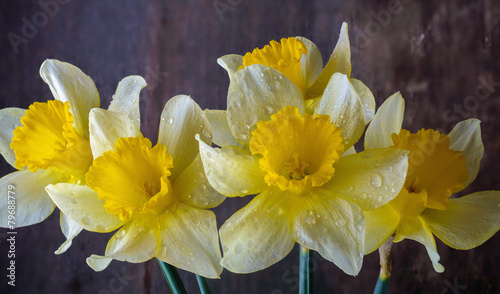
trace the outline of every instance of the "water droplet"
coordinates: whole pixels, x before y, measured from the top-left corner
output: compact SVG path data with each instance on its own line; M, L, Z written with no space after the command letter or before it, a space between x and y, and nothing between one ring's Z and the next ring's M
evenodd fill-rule
M391 193L395 193L395 189L393 188L390 189Z
M174 121L172 117L170 117L167 122L168 122L168 124L172 125Z
M91 224L91 219L87 216L83 217L81 220L82 224L87 225L87 226Z
M313 216L309 216L305 218L304 221L307 225L312 225L316 223L315 218Z
M380 188L382 185L382 177L380 175L376 174L373 174L371 180L371 184L376 188Z
M102 224L98 224L97 226L96 224L96 230L99 231L103 232L107 230L105 228Z
M345 221L343 219L339 219L335 221L335 225L339 227L341 227L345 225Z
M119 232L115 234L116 238L120 239L121 238L125 235L125 231L123 230L117 231Z
M269 115L273 113L274 110L273 109L271 106L266 106L265 109L265 113Z
M230 250L229 249L228 246L224 245L223 247L222 245L223 252L226 253Z
M363 193L360 195L361 199L367 199L367 195L364 193Z
M347 189L347 192L352 192L354 188L351 186L350 185Z
M204 128L202 132L204 136L204 137L209 138L211 138L211 134L205 129Z
M300 238L301 234L300 236L300 232L296 231L293 233L293 238L296 239Z
M73 198L71 199L71 203L76 204L78 203L77 199Z
M189 194L185 197L188 199L191 199L192 197L193 196Z
M361 225L357 225L356 228L358 232L361 232L363 230L363 226Z
M384 199L383 198L382 196L378 196L376 200L379 202L380 202Z
M394 172L393 171L393 167L391 166L390 166L387 168L387 172L390 173Z
M207 186L203 184L199 187L203 190L206 190L207 188Z

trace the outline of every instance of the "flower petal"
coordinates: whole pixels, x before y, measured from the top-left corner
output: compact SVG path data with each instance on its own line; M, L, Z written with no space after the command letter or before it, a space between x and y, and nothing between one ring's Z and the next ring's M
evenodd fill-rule
M184 95L179 95L172 98L166 103L162 113L160 122L158 143L166 146L166 152L173 157L174 166L170 177L171 181L175 181L176 177L192 162L199 152L198 144L194 136L198 133L202 141L208 144L212 144L212 138L210 124L198 105L191 97Z
M466 158L466 165L469 172L469 177L463 185L467 186L475 179L479 171L480 163L484 153L484 147L481 138L480 121L476 119L469 119L458 123L448 135L450 139L450 149L457 151L463 151Z
M342 130L343 143L346 150L356 143L362 135L366 124L365 119L364 107L359 96L347 77L346 75L339 73L335 73L330 80L320 101L315 110L316 113L321 114L330 115L331 121L336 127L340 127Z
M239 273L249 273L261 270L268 267L282 259L291 251L295 243L292 237L288 224L288 218L285 213L287 209L286 193L278 189L269 189L258 195L246 206L238 211L225 222L220 229L220 234L222 246L224 254L221 264L226 268L232 272Z
M398 226L399 222L399 216L397 212L393 209L391 205L384 205L376 209L368 211L364 211L366 229L365 230L365 238L364 255L368 254L376 250L390 238L396 230Z
M307 50L307 54L304 54L301 59L301 70L305 89L308 90L323 70L323 62L321 54L317 47L313 42L306 38L298 36L297 38L306 46Z
M353 202L360 206L362 210L371 210L387 203L398 195L405 181L408 163L407 155L409 151L393 148L382 148L378 149L368 150L352 155L341 157L338 162L334 164L335 173L331 181L324 185L323 189L330 191L334 195L340 195L345 199Z
M135 137L139 136L142 137L140 130L132 120L122 114L98 108L93 108L90 113L90 123L89 127L90 131L90 143L94 159L100 156L107 151L114 150L116 140L121 137Z
M243 57L242 55L234 54L230 54L221 57L217 59L217 63L221 66L227 71L230 78L232 78L232 76L243 64Z
M179 176L172 185L172 189L175 193L177 197L187 204L198 208L207 209L215 207L224 201L226 197L212 188L206 176L202 161L199 154L193 161Z
M213 110L205 109L203 112L207 118L210 123L211 129L212 129L213 141L216 145L221 146L231 145L236 146L241 146L236 140L232 134L228 124L227 118L227 114L225 110Z
M256 128L256 124L260 121L269 121L272 114L276 113L286 106L294 106L298 107L300 113L304 115L305 104L302 94L298 87L290 80L280 72L270 67L258 64L254 64L246 67L234 73L233 77L230 82L228 93L227 110L228 123L232 133L237 141L243 146L247 146L251 136L251 132Z
M457 249L467 250L478 246L482 244L494 235L500 228L500 191L482 191L465 196L460 198L450 199L450 204L446 210L441 210L427 209L422 213L422 217L435 235L450 247Z
M60 226L63 233L66 238L66 240L55 252L55 254L61 254L67 251L71 245L72 244L72 240L81 232L83 228L76 222L67 216L61 211L60 216Z
M350 78L351 70L351 57L349 40L347 28L347 24L344 22L341 28L339 38L327 64L315 82L311 87L307 94L308 98L314 98L321 95L327 86L328 83L334 73L341 73L347 75L348 78Z
M40 74L44 82L48 84L55 99L63 102L68 101L71 106L70 110L74 118L74 126L76 130L86 138L90 137L88 128L89 122L89 113L91 109L100 106L100 101L99 94L92 79L81 71L80 69L70 64L53 59L47 59L42 65L40 69Z
M105 269L113 259L134 263L141 263L147 261L156 256L160 246L160 234L158 228L159 224L156 216L150 215L146 216L140 215L133 217L117 232L113 236L107 244L105 256L93 255L87 258L87 264L96 271L101 271Z
M400 242L406 238L416 241L424 245L431 260L435 271L440 273L444 271L444 267L439 263L440 257L437 251L435 241L431 231L420 216L415 217L402 217L400 223L395 235L394 243Z
M219 149L215 149L200 141L200 153L206 175L212 187L220 193L227 196L242 196L259 193L267 189L267 185L264 181L265 173L260 169L258 156L252 156L249 150L235 146L226 146Z
M9 210L9 201L15 200L15 218L14 222L16 227L22 227L32 225L40 222L44 220L53 212L55 205L45 190L47 185L59 182L65 180L65 176L63 174L56 172L51 169L43 170L40 169L34 173L26 169L14 172L6 175L0 179L0 189L5 192L5 196L0 198L0 227L9 228L8 220Z
M293 232L293 236L296 241L304 246L319 252L322 257L334 263L347 274L353 275L357 275L361 269L364 245L364 233L365 229L363 213L357 205L348 201L338 198L329 199L324 190L318 189L309 195L298 198L295 204L294 210L299 212L292 218L290 226Z
M383 104L381 105L367 128L365 136L365 149L383 148L395 145L394 144L391 138L391 134L396 133L398 135L401 129L404 115L405 102L399 91L385 100Z
M147 84L145 80L140 76L128 76L120 81L118 85L115 94L111 97L113 98L108 108L108 110L120 113L127 116L134 124L140 130L140 107L139 109L140 92Z
M103 233L112 231L124 224L117 216L109 213L105 210L104 205L105 200L99 199L97 193L88 187L83 185L76 185L65 183L60 183L55 185L49 185L46 189L51 198L61 211L75 222L86 230L90 231Z
M11 107L13 108L5 108L0 110L0 153L11 166L15 168L15 164L16 158L14 152L10 147L11 142L13 137L13 133L14 129L21 125L21 117L25 115L26 109L17 108Z
M376 105L375 100L373 94L369 88L362 82L359 80L351 78L350 80L349 80L361 99L362 105L364 109L365 119L365 123L367 123L372 120L373 117L375 113L375 109Z
M158 253L158 258L174 266L197 274L209 278L218 278L222 271L222 266L220 265L221 257L217 232L217 228L215 214L210 211L198 209L184 204L179 204L175 210L162 214L159 220L159 226L161 234L161 248Z

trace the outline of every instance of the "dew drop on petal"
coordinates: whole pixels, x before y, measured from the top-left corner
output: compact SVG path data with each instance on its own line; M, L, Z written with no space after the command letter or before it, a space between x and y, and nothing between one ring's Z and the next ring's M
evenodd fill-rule
M91 219L87 216L83 217L81 220L82 224L86 225L90 225L91 223Z
M376 188L380 188L382 185L382 177L380 175L376 174L373 174L371 180L371 184Z
M169 125L173 124L174 121L172 117L170 117L167 122L169 123L167 124L171 124Z
M78 203L77 199L73 198L71 199L71 203L76 204Z
M367 195L364 193L363 193L360 195L361 199L367 199Z
M378 196L377 199L378 202L380 202L384 199L383 198L382 196Z

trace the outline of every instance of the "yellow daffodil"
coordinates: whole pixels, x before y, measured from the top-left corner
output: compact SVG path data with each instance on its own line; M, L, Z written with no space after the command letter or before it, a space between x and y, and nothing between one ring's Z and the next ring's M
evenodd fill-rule
M216 142L221 148L214 148L200 140L200 152L207 176L212 186L221 193L230 197L258 194L250 203L227 220L220 230L220 234L224 255L221 264L232 272L247 273L263 269L279 261L289 253L296 242L306 247L317 251L325 258L333 262L348 274L356 275L361 268L364 244L364 220L362 210L377 208L394 198L401 188L407 168L407 151L390 148L384 148L356 154L351 147L360 137L367 122L365 105L346 75L336 72L331 78L325 91L312 114L307 114L305 100L295 85L284 84L285 79L276 79L277 86L270 97L256 91L247 95L228 95L228 121L224 122L225 113L218 111L206 112L215 130ZM248 92L260 85L260 80L245 75ZM272 69L253 64L267 74L272 74Z
M211 278L217 278L222 270L215 215L206 209L215 207L226 198L211 188L204 172L195 135L199 134L203 143L211 144L212 140L209 123L199 107L190 97L181 95L169 100L162 112L158 142L153 148L150 141L142 136L139 130L139 112L137 107L134 115L125 116L115 112L101 109L93 109L90 114L90 141L95 159L86 176L87 186L64 184L48 185L47 190L53 200L61 210L87 230L97 232L109 232L120 228L109 241L104 256L92 255L86 261L96 272L105 269L113 259L135 263L144 262L154 257L180 268Z
M218 59L218 63L229 73L230 81L228 96L252 97L258 95L268 97L273 97L282 92L287 92L294 95L300 94L306 102L306 109L308 113L313 113L322 96L329 93L328 85L334 73L342 73L348 77L350 85L355 89L366 108L366 117L369 121L375 113L375 103L371 91L360 81L351 77L351 57L349 40L346 23L343 23L338 41L325 67L324 68L321 53L313 42L303 37L282 38L280 42L272 41L261 49L257 48L243 56L235 54L226 55ZM237 106L228 104L228 110Z
M470 119L458 123L448 135L432 129L423 129L414 134L401 128L404 109L404 100L398 92L387 99L377 112L366 133L365 142L365 149L380 148L391 146L409 151L409 165L404 187L396 198L387 204L375 210L365 212L366 222L366 232L365 253L370 253L383 244L391 235L395 234L394 242L399 242L406 238L417 241L425 246L436 271L441 272L445 269L440 263L433 234L449 246L456 249L470 249L482 244L500 229L500 191L482 191L458 198L450 198L451 195L464 189L476 178L483 153L483 147L480 130L480 120Z
M78 68L70 64L54 60L45 60L40 69L40 74L43 80L48 84L55 99L44 102L35 102L26 110L15 108L8 108L0 110L0 119L1 123L0 134L0 152L9 164L19 170L7 175L0 179L0 187L6 187L10 185L15 186L16 203L15 226L20 227L32 225L43 221L53 212L55 205L46 192L45 187L50 184L62 183L85 184L85 175L92 162L92 156L89 139L89 113L91 109L100 105L99 94L92 79L86 75ZM59 254L67 250L71 246L71 241L82 229L79 225L61 213L60 224L62 230L67 239L55 253ZM1 227L7 227L7 197L1 197L0 204ZM122 105L121 99L115 99L111 109Z

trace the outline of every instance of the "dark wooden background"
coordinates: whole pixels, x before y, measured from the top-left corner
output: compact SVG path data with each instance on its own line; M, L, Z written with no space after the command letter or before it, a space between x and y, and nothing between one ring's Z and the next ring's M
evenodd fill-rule
M31 103L52 98L49 90L39 76L38 70L44 59L54 58L72 63L92 77L101 95L102 107L107 107L119 80L134 73L144 76L149 85L141 94L142 131L156 141L160 112L165 102L176 94L189 94L204 108L225 109L228 78L225 72L216 62L217 57L230 53L244 53L281 37L300 35L315 41L326 60L336 43L341 22L348 21L352 50L353 77L363 80L372 90L379 106L387 96L399 90L406 99L405 127L413 131L422 128L438 128L447 132L460 120L475 116L481 120L485 154L478 178L465 192L495 189L500 190L498 175L500 168L500 118L500 3L494 0L466 1L402 1L396 10L393 1L302 1L232 0L166 1L58 0L51 16L43 17L44 10L38 1L2 0L0 4L0 108L12 106L27 108ZM7 244L5 230L0 230L0 293L169 293L155 260L138 265L114 261L104 272L93 272L84 261L92 253L102 253L111 234L81 233L67 253L57 256L53 253L64 239L58 227L58 212L39 225L18 229L16 248L16 288L6 285ZM500 233L477 249L466 251L451 250L438 241L438 249L446 272L439 274L434 271L423 246L408 240L395 245L393 271L389 293L500 293ZM297 246L283 261L256 274L238 275L224 271L220 280L209 280L213 293L297 293L298 250ZM378 274L378 253L373 253L365 258L363 267L358 277L347 276L334 265L317 256L314 260L314 288L316 293L371 293ZM250 199L229 199L216 209L219 225ZM180 272L189 293L199 293L192 273ZM10 32L26 39L14 47L7 37ZM37 23L37 31L22 31L25 22ZM1 161L1 176L12 171L5 161ZM490 80L489 87L483 87L482 80Z

